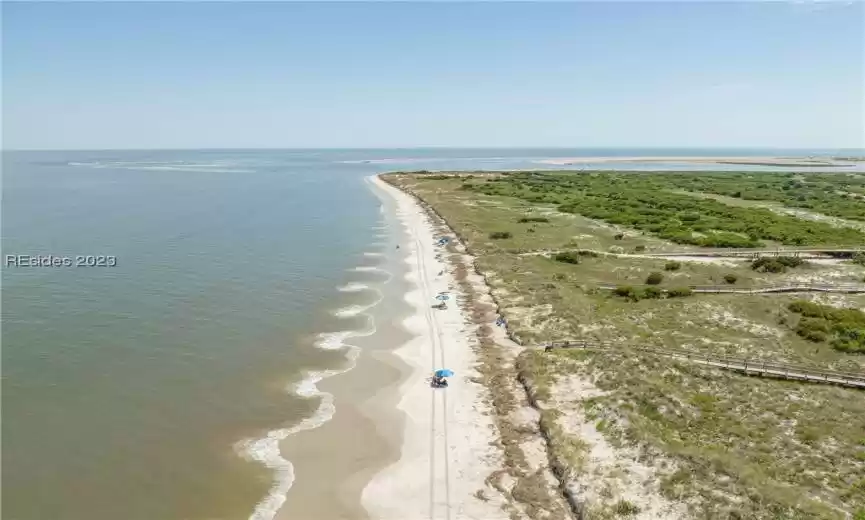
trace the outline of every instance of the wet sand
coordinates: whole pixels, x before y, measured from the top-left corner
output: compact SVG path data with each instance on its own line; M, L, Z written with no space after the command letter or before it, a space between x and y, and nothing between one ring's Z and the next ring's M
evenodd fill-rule
M404 419L397 409L399 385L411 376L411 368L391 352L413 338L401 322L414 312L403 300L411 285L403 279L409 271L404 260L404 253L395 249L395 244L403 242L405 235L396 216L395 201L383 195L382 199L389 222L387 250L383 255L368 256L363 265L380 271L361 271L342 290L352 293L361 293L372 288L381 292L382 299L379 304L353 319L362 320L367 313L375 327L375 332L369 336L352 338L346 342L359 348L354 367L348 371L323 380L317 384L319 390L333 395L334 414L330 420L317 428L293 434L280 443L280 454L294 465L294 482L274 520L363 520L371 518L361 504L360 497L363 489L375 473L398 460Z

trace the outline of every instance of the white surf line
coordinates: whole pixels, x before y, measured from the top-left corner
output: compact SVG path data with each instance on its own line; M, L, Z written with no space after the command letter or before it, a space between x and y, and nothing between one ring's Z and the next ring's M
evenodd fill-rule
M373 316L365 312L383 301L383 294L379 289L362 284L357 284L378 292L379 298L359 312L352 312L352 316L363 314L367 316L369 324L366 330L354 330L335 332L319 333L315 346L324 350L346 349L346 366L338 369L316 370L302 370L303 377L300 381L289 385L289 392L306 399L318 397L322 400L314 414L291 427L271 430L263 438L242 440L235 445L235 449L247 460L257 461L274 472L274 481L266 496L257 505L248 520L273 520L284 503L296 477L293 464L281 455L279 443L293 434L317 428L321 426L332 419L336 411L333 394L319 390L316 384L324 379L347 372L356 366L356 361L361 352L361 348L346 342L349 338L370 336L377 331ZM393 274L383 269L376 269L389 275L388 281L392 278Z
M350 282L346 284L337 288L338 291L343 292L358 292L370 289L372 289L371 287L363 283L357 282Z
M382 292L379 289L371 287L365 287L365 290L375 291L377 294L376 300L367 304L357 304L344 307L332 312L333 316L341 318L355 317L376 306L383 301L384 297ZM360 290L354 290L352 291L344 291L347 292L357 292Z
M333 395L318 389L317 383L327 378L347 372L355 367L360 348L345 342L348 338L369 336L376 332L372 316L369 316L370 326L367 330L321 333L315 347L325 350L337 350L344 347L348 349L346 356L347 366L338 369L316 370L302 370L303 378L299 381L289 385L288 391L300 397L308 399L317 397L321 399L319 406L311 417L306 418L296 425L289 428L282 428L269 431L265 437L254 440L245 440L238 443L235 448L247 459L256 461L274 471L274 482L267 495L256 506L248 520L272 520L285 502L288 494L295 480L294 465L280 454L279 443L293 434L318 428L332 419L336 411Z
M381 267L373 266L358 266L347 270L351 272L372 273L382 273L386 275L386 279L382 283L386 284L393 280L393 273Z

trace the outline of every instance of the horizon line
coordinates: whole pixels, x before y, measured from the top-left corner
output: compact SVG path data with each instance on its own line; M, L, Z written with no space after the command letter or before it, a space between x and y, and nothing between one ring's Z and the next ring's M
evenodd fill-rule
M132 151L267 151L294 150L345 150L358 151L381 150L408 150L431 149L467 150L505 150L509 149L532 150L616 150L620 149L639 150L792 150L812 151L817 150L865 150L865 147L857 147L843 146L833 147L819 146L811 147L753 146L677 146L673 145L651 146L644 145L564 146L463 146L428 145L424 146L407 146L345 147L333 146L311 147L183 147L161 148L38 148L0 149L3 153L10 152L96 152L113 151L117 152Z

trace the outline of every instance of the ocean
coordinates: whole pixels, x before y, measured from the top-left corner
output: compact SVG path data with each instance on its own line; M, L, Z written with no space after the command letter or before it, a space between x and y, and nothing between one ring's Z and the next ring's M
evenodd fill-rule
M10 520L216 520L241 519L270 520L279 511L295 511L298 520L322 520L311 502L323 499L327 489L314 483L328 478L362 487L363 477L394 458L385 441L389 435L359 403L374 400L383 387L400 380L400 365L383 355L408 337L399 320L405 311L399 229L386 202L370 188L369 175L390 170L500 169L555 168L535 162L546 158L587 156L706 156L865 155L860 151L819 150L435 149L408 150L264 150L4 152L2 224L3 518ZM71 258L72 266L8 267L8 255L51 255ZM619 164L615 168L708 170L714 165ZM726 165L724 169L773 169Z

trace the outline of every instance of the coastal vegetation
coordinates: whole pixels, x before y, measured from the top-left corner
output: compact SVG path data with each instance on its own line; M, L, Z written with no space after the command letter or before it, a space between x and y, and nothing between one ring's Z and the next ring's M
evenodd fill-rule
M864 509L865 401L858 390L750 377L642 352L641 347L685 349L710 355L804 365L850 372L865 372L861 315L844 309L865 309L865 296L706 294L692 292L691 286L726 285L749 288L795 280L829 284L861 282L865 268L850 257L813 262L768 255L754 267L754 259L704 259L684 257L681 244L717 246L719 237L747 245L812 244L855 247L865 244L861 232L750 207L740 207L678 193L671 180L660 189L649 182L665 174L475 174L471 180L395 174L392 181L422 198L449 222L491 288L510 333L525 345L570 339L603 342L617 347L602 351L556 349L548 353L532 349L520 353L513 377L531 383L536 400L547 413L540 427L548 437L548 450L569 466L565 474L581 486L587 511L600 518L614 518L617 510L652 515L653 494L673 504L684 504L694 518L787 518L846 519ZM704 174L725 186L740 173L676 173L676 183L705 183ZM605 465L595 450L602 444L615 452L615 464ZM647 256L643 253L679 252L677 257ZM532 482L528 476L518 490L524 495ZM491 239L491 233L508 231L510 237ZM496 386L508 378L504 370L497 373ZM529 217L545 218L546 222L520 222Z
M845 308L841 309L808 301L798 300L789 304L788 309L802 316L795 329L799 335L811 341L818 342L824 342L831 337L831 345L838 350L846 352L865 353L865 312L855 308Z
M741 199L779 202L786 206L805 209L836 217L865 221L865 176L854 173L790 173L768 172L708 172L704 175L689 175L681 176L676 173L663 173L653 174L645 180L661 189L678 189L696 193L709 193Z
M781 273L786 272L788 268L800 267L805 261L798 257L784 256L776 256L772 257L764 256L754 260L751 264L752 269L756 271L772 273Z
M711 199L701 199L673 191L680 188L744 198L752 196L757 200L795 201L801 207L816 210L826 210L828 214L847 218L865 220L865 177L857 181L837 182L822 181L815 186L793 179L787 181L792 188L785 191L786 184L773 183L779 190L772 191L772 184L756 183L753 191L742 191L741 187L750 185L737 174L733 180L715 173L706 179L696 175L668 174L645 174L596 172L579 174L567 173L536 173L530 172L463 183L460 188L490 195L513 197L533 203L555 204L560 212L573 213L650 233L669 241L696 246L752 248L765 246L767 241L790 246L821 245L865 245L865 233L856 229L835 227L825 222L803 220L787 215L780 215L766 209L733 206ZM842 189L853 190L842 196L834 192ZM835 191L827 194L825 184L830 183ZM764 180L764 175L754 174L759 180ZM768 193L777 193L774 199Z
M657 272L653 272L649 274L645 282L650 285L659 285L663 280L663 274Z

